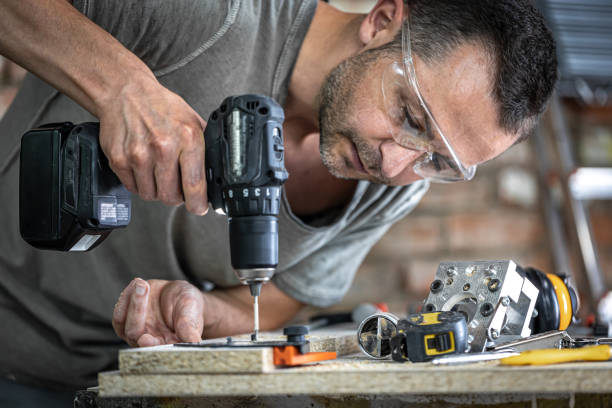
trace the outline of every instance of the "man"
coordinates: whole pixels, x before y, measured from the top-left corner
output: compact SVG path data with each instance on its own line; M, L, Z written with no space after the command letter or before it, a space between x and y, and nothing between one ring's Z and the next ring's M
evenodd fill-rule
M305 304L325 306L341 300L366 252L395 221L408 213L424 195L430 180L447 182L471 179L478 164L491 159L527 136L542 112L557 80L553 41L542 20L527 0L485 1L380 0L367 16L344 13L316 0L251 2L246 0L161 2L66 0L10 0L0 6L3 28L0 51L52 85L63 93L30 76L0 126L0 191L4 199L3 235L0 239L0 318L11 331L0 334L4 350L0 365L4 378L35 385L74 389L95 383L96 372L113 368L120 343L110 327L111 311L120 292L111 321L116 333L132 346L144 346L248 332L252 329L251 298L247 287L239 287L229 264L226 219L207 210L202 131L207 117L228 94L261 93L274 97L284 106L286 163L289 174L280 219L280 263L273 281L261 290L261 328L279 328ZM19 237L17 223L18 142L22 132L43 122L96 120L101 122L100 143L113 169L127 188L147 202L134 198L132 225L113 234L98 249L84 254L40 252L28 247ZM215 289L205 293L198 287L203 281L214 282Z

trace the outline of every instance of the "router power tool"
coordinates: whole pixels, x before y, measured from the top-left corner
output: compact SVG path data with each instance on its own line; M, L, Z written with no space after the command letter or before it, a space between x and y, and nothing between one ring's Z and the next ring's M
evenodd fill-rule
M262 284L270 280L278 263L278 214L280 209L282 185L289 175L284 166L284 149L282 131L284 113L280 105L269 97L258 95L229 96L210 116L204 135L206 147L205 156L208 199L214 211L228 215L229 239L231 262L241 283L248 285L254 298L254 337L256 341L259 326L258 311L258 298ZM88 251L100 244L113 229L128 226L131 216L131 201L130 194L111 170L99 144L99 123L76 124L65 122L45 125L26 132L22 137L20 161L20 232L24 240L36 248L65 251Z

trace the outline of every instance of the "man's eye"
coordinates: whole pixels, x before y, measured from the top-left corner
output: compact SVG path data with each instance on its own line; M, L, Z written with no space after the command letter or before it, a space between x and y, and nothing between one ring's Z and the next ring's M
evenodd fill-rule
M434 152L431 157L431 162L435 167L438 172L445 168L450 168L455 171L459 170L456 164L448 157L444 155Z
M410 112L406 105L402 104L402 109L405 120L407 122L410 127L421 132L422 130L421 126L417 123L415 121L410 113Z

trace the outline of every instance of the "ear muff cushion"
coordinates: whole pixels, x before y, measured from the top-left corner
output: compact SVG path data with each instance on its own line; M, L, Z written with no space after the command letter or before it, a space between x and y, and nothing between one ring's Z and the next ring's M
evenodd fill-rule
M577 291L568 276L564 274L560 274L559 277L563 282L567 288L570 296L571 301L572 313L573 317L576 317L578 314L578 310L580 306Z
M541 333L552 330L558 330L560 322L560 318L559 305L554 287L546 275L540 271L533 268L525 268L524 271L527 277L539 290L537 301L535 306L538 312L537 316L533 321L533 334Z
M560 322L558 330L566 330L571 323L573 315L571 297L568 288L558 275L550 274L545 274L553 285L555 291L559 306L560 313L559 318L560 318Z

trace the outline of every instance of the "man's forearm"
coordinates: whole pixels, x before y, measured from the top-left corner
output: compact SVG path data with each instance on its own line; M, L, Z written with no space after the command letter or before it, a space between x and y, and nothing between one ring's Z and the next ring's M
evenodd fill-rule
M81 14L66 0L3 0L0 4L0 53L6 56L51 84L58 89L69 96L94 115L99 116L100 107L119 94L126 82L136 78L155 79L152 73L144 63L109 34Z
M204 293L204 323L203 338L215 338L244 333L253 332L253 299L247 286L217 290ZM279 328L294 316L303 307L301 303L291 298L278 289L272 282L262 286L261 296L259 297L260 305L260 322L262 330L271 330Z

